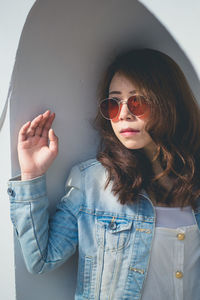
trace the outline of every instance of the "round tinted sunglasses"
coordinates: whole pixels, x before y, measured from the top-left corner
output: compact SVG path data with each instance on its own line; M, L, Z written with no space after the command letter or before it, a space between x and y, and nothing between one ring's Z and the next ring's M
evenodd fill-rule
M130 97L129 97L127 101L126 100L122 100L115 98L107 98L103 100L99 103L99 106L100 112L105 119L110 120L111 120L117 117L121 110L122 104L126 102L129 111L133 116L135 116L139 117L145 114L148 110L150 106L145 97L137 94Z

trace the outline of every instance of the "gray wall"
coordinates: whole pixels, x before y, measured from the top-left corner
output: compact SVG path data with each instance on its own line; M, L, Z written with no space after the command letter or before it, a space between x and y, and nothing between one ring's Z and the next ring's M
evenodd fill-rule
M134 0L42 0L35 3L24 28L17 55L12 84L13 90L10 103L12 174L16 175L19 171L16 149L18 130L22 124L47 109L57 112L54 127L60 141L60 153L47 175L48 192L50 201L50 210L52 213L58 200L63 194L65 180L72 165L77 162L94 156L98 145L98 136L90 124L96 112L96 89L103 70L112 57L123 49L131 47L150 47L164 51L174 58L181 66L191 84L195 94L199 94L199 82L191 65L173 38L153 15L141 4ZM60 268L50 273L43 275L31 275L26 271L18 242L15 242L16 280L17 300L69 300L73 299L76 281L77 259L77 254L73 257Z

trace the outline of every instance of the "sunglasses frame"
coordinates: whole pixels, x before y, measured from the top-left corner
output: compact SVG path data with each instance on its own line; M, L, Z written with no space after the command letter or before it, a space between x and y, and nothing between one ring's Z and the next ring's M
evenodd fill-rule
M144 96L139 94L135 94L131 96L126 100L120 99L122 100L118 100L115 98L106 98L100 101L99 104L99 110L103 118L104 118L111 121L112 120L118 116L120 111L120 105L121 103L126 104L127 104L127 107L129 112L132 116L139 117L143 116L146 113L144 113L140 115L134 115L130 110L128 105L128 101L131 97L136 96L140 96L146 100L147 98ZM105 101L110 99L116 101L116 102L118 105L118 112L116 116L112 118L106 118L103 114L101 108L101 104Z

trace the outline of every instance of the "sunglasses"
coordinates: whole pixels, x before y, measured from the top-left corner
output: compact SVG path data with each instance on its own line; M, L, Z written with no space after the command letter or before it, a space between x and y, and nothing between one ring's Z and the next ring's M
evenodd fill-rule
M122 104L126 102L129 111L133 116L137 116L138 117L142 116L149 110L150 106L145 97L141 95L134 95L130 97L129 97L127 101L118 99L116 98L107 98L101 101L99 105L99 108L100 112L105 119L110 120L111 120L117 117L121 110Z

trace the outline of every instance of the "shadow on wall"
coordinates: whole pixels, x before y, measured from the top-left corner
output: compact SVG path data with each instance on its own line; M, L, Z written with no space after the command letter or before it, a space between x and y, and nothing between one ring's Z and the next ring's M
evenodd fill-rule
M16 148L18 130L23 123L47 109L57 112L54 128L60 140L60 151L59 156L47 175L47 184L51 211L53 211L56 203L63 194L64 190L64 183L70 168L75 163L95 156L98 143L98 137L91 124L96 112L96 91L99 80L104 69L113 57L123 49L129 48L146 47L158 49L168 54L176 60L182 68L188 79L195 94L197 94L199 82L195 73L190 63L173 38L160 23L145 7L135 0L87 0L83 1L77 0L45 0L36 2L29 15L23 31L16 59L12 82L11 111L12 171L15 176L19 171ZM56 271L43 275L34 275L28 274L25 268L18 243L16 240L15 254L16 262L16 286L17 300L56 300L69 300L73 299L76 282L77 262L77 254Z

